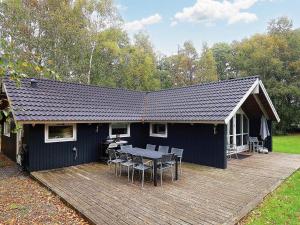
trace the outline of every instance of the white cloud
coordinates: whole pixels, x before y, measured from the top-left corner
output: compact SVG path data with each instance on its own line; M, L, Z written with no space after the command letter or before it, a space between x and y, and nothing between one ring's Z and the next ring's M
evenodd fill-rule
M116 6L117 10L121 11L125 11L129 8L127 6L120 4L116 4Z
M211 24L219 20L225 20L228 24L232 24L238 22L244 22L248 23L257 20L256 14L247 12L243 12L243 10L246 10L252 7L259 0L235 0L231 1L227 0L220 1L214 0L198 0L193 6L184 8L179 12L177 12L174 16L171 26L175 25L179 22L202 22Z
M144 18L143 18L140 20L136 20L129 22L125 23L124 25L124 29L128 31L136 31L145 29L146 26L152 25L158 23L162 20L162 17L158 14L154 14L154 15Z

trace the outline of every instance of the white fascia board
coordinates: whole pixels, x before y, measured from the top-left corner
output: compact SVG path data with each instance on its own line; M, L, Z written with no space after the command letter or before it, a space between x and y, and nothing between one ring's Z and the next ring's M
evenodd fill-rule
M11 112L14 120L16 124L18 122L14 113L14 111L12 107L12 103L10 98L7 92L6 87L4 82L2 83L3 85L2 86L4 91L6 94L10 109Z
M269 104L272 110L273 114L274 114L276 119L278 123L280 122L280 118L270 98L262 82L263 81L259 81L259 84Z
M246 93L236 106L225 120L225 124L228 124L230 120L236 113L240 108L242 105L253 91L259 84L259 79L257 79Z

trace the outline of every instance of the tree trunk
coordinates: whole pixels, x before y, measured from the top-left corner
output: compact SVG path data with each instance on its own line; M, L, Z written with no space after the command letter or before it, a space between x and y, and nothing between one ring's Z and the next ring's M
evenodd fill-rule
M88 78L88 84L90 84L91 80L91 69L92 65L93 55L95 49L96 43L94 43L96 42L92 43L92 49L89 61L89 65Z

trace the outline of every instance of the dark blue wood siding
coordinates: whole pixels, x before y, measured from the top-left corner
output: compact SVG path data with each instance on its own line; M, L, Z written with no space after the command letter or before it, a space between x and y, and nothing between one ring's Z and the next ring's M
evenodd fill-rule
M27 169L31 171L51 169L98 161L100 157L102 149L102 144L109 135L109 124L77 124L77 141L67 142L45 143L44 138L44 125L24 125L24 136L23 143L27 145L28 155L28 159L26 163ZM145 147L147 143L159 145L167 145L171 147L184 148L184 154L183 161L222 168L226 168L226 159L224 147L226 139L225 125L217 125L217 134L213 134L213 125L207 124L168 124L168 138L152 137L149 136L149 124L137 123L131 124L131 137L123 138L136 147ZM72 150L75 146L78 151L78 157L76 161Z
M10 137L3 135L3 123L2 121L1 138L1 150L5 155L11 159L11 160L16 161L16 133L13 132L15 126L12 120L11 123L11 130Z
M217 134L214 134L214 125L210 124L168 124L168 138L154 137L149 137L149 124L147 130L148 138L146 139L146 143L158 145L166 145L172 147L183 148L184 150L183 161L221 168L226 168L227 164L224 147L226 144L225 134L225 130L224 125L217 125Z
M100 157L102 149L102 144L106 139L109 134L109 124L77 124L77 141L49 143L45 143L44 136L44 125L24 125L24 135L23 144L26 144L28 153L26 164L26 168L31 171L51 169L98 161ZM142 147L145 139L144 124L131 124L131 137L126 139L135 146L138 146ZM75 146L78 151L78 157L75 161L75 153L72 151Z
M23 144L27 144L28 156L27 167L29 171L49 169L64 167L74 165L96 161L99 157L100 151L101 135L99 135L100 128L97 134L97 125L77 124L77 141L64 142L50 143L45 143L44 138L44 125L35 125L34 127L31 125L24 125L24 137ZM78 151L78 157L75 161L75 153L72 151L75 146Z

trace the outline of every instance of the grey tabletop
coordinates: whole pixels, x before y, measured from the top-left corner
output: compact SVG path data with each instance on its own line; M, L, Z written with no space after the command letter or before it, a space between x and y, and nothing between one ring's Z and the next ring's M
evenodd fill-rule
M145 158L152 159L158 159L162 158L163 153L161 152L155 151L139 148L125 148L127 149L119 150L119 152L121 152L126 153L138 156L141 156Z

